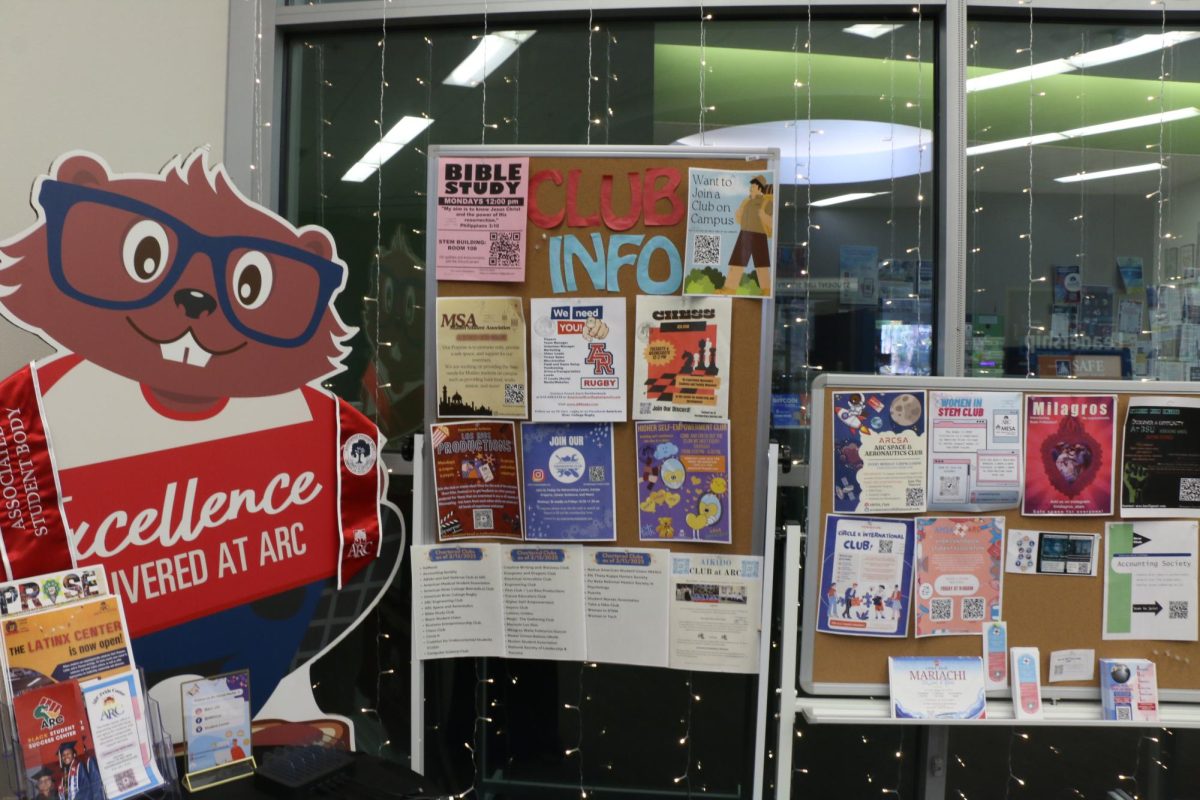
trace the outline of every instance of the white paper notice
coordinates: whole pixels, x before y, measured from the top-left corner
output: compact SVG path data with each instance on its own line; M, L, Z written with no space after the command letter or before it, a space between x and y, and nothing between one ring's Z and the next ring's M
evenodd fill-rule
M670 552L662 549L620 549L588 548L584 562L587 627L587 659L593 661L663 667L668 666L668 648L669 617L665 600L668 595L667 566Z
M1094 671L1096 660L1095 651L1091 649L1073 649L1071 650L1051 651L1048 682L1077 681L1090 681L1094 679Z
M1103 619L1103 639L1197 641L1197 521L1171 521L1107 523Z
M697 554L671 554L670 668L747 674L757 672L760 635L761 583L762 557L725 556Z
M625 302L624 298L532 298L531 305L532 416L535 421L626 421L628 375L626 357L626 325Z
M505 654L499 544L472 544L468 545L413 545L411 555L414 617L414 656L418 659L453 657L501 657Z
M506 647L505 655L509 657L580 661L586 659L583 602L583 574L581 549L578 545L550 546L502 545L502 555L504 626Z

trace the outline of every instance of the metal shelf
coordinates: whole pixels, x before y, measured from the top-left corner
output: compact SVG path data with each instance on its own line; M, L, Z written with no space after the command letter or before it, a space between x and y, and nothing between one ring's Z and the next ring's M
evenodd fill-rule
M1126 722L1101 719L1101 704L1096 701L1064 700L1046 700L1043 704L1043 719L1014 719L1011 700L988 700L987 719L978 720L937 719L933 720L895 719L890 717L890 701L886 699L866 698L801 697L796 699L795 711L811 724L839 724L968 726L1004 726L1033 727L1038 726L1137 728L1153 727L1200 728L1200 703L1160 703L1160 719L1157 723Z

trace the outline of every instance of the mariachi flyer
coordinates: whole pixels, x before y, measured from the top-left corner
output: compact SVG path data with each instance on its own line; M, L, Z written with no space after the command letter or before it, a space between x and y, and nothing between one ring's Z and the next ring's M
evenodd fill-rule
M1105 571L1102 639L1107 640L1145 640L1198 641L1197 615L1191 612L1197 605L1197 569L1198 523L1194 520L1111 522L1106 525Z
M532 298L531 305L532 418L536 421L609 421L622 422L627 420L626 302L624 298Z
M730 440L728 423L641 422L636 424L636 450L638 457L639 538L643 541L686 540L718 544L731 544Z
M745 673L758 672L762 592L762 557L671 553L670 600L669 666L674 669Z
M913 522L909 519L875 518L829 514L826 519L817 630L828 633L868 636L907 637L910 593L912 584Z
M740 297L765 298L772 294L775 248L774 234L776 209L773 171L736 171L696 168L690 168L688 176L688 206L684 295L731 295Z
M1187 397L1135 396L1129 399L1124 426L1120 488L1122 517L1181 517L1200 518L1200 401Z
M1113 493L1116 399L1115 395L1026 395L1024 495L1022 515L1109 515L1113 513Z
M96 751L96 757L105 797L109 800L126 800L162 786L164 782L153 759L143 697L135 673L127 671L110 678L90 681L81 686Z
M431 430L439 539L443 541L471 537L523 538L519 475L513 422L476 421L433 424Z
M833 511L841 513L867 513L920 512L926 509L926 450L925 391L888 392L854 391L832 393L833 405L834 486Z
M985 623L1000 620L1002 600L1004 517L945 518L916 518L915 523L915 636L981 635Z
M0 582L0 617L74 603L109 594L106 570L101 564L71 570L46 574L7 582Z
M526 350L526 330L521 298L512 297L438 297L436 306L437 336L437 416L442 417L502 417L527 419Z
M616 541L612 429L611 423L522 423L521 428L526 540L551 541Z
M892 719L986 719L986 699L982 658L965 656L947 657L910 656L888 658L891 713Z
M525 239L529 164L528 158L495 157L483 158L439 157L438 162L436 272L436 280L523 282L525 274L526 243Z
M251 752L250 678L248 669L220 676L184 682L180 685L181 691L187 759L187 772L195 772L247 759Z
M637 299L635 324L634 419L661 419L684 420L726 419L728 415L731 302L728 298L693 298L639 295Z
M1022 397L1020 392L967 392L930 390L929 395L929 488L928 511L982 511L1018 507L1021 495L1021 433Z
M28 691L12 700L12 710L26 775L34 791L33 797L59 798L58 788L63 784L64 767L60 755L72 751L74 760L91 762L93 749L83 701L78 681L65 681Z

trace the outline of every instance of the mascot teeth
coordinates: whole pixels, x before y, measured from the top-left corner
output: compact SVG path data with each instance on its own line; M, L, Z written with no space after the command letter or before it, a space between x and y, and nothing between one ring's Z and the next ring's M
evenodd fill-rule
M212 354L200 346L190 330L177 340L160 345L163 359L203 368L208 362Z

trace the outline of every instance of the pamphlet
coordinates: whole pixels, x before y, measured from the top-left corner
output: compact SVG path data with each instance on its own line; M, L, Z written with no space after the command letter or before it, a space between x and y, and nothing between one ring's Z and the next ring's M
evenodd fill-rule
M987 622L1001 619L1002 568L1001 564L1005 517L977 517L973 518L917 518L915 533L916 592L914 628L916 636L977 635L982 633Z
M1100 659L1100 682L1103 719L1110 720L1139 722L1159 722L1159 711L1156 666L1154 662L1143 659Z
M476 537L522 538L522 513L514 427L512 422L479 421L435 424L430 427L439 539L448 540Z
M879 301L879 267L878 248L872 246L844 245L839 247L839 271L841 282L839 298L840 303L847 305L877 305Z
M1014 718L1019 720L1028 719L1040 719L1043 715L1041 696L1040 665L1040 653L1037 647L1012 647L1011 651L1012 671L1012 699Z
M707 169L693 167L688 170L688 205L685 276L683 294L688 295L705 295L720 294L756 298L770 297L772 290L772 278L776 247L774 234L776 213L774 172Z
M586 548L583 552L585 588L584 598L586 618L587 658L593 661L668 667L669 607L665 600L668 596L668 568L670 553L663 549L632 549Z
M615 505L615 479L613 468L612 423L521 423L526 539L550 541L616 541Z
M907 637L914 534L913 520L831 515L826 518L817 630L828 633L869 636Z
M1113 511L1113 493L1116 395L1030 395L1026 396L1025 489L1022 511L1023 515L1111 515Z
M982 511L1018 507L1021 495L1021 439L1022 401L1020 392L981 392L929 391L930 427L929 456L929 511Z
M629 376L626 359L626 301L622 298L532 298L531 303L532 332L531 341L532 388L532 414L535 421L627 421L627 390Z
M762 557L672 553L671 557L670 666L677 669L723 672L757 673L761 631Z
M639 422L636 426L636 451L639 455L638 473L639 536L642 541L661 540L686 540L727 545L732 541L729 423Z
M414 623L413 644L414 658L420 660L453 657L504 657L504 617L499 544L414 545L410 549Z
M634 352L635 356L633 419L694 420L723 420L728 417L731 302L730 298L637 295Z
M1079 265L1054 265L1053 300L1055 304L1076 304L1080 302L1082 287Z
M1082 334L1094 341L1099 340L1111 339L1114 329L1114 292L1112 287L1101 285L1085 285L1080 306L1078 321Z
M526 329L521 298L516 297L439 297L436 302L437 416L444 418L467 417L488 417L527 418L526 354Z
M986 704L983 663L981 657L888 657L892 719L986 719Z
M1079 681L1090 681L1094 680L1096 658L1094 649L1072 649L1051 652L1048 682Z
M1129 401L1124 426L1121 478L1121 517L1177 517L1200 518L1200 399L1178 396L1170 397L1132 395Z
M109 594L109 588L105 568L100 564L62 572L52 573L0 583L0 617L78 602Z
M1005 572L1024 574L1063 575L1088 577L1097 575L1097 560L1100 549L1099 534L1054 532L1014 529L1007 532Z
M191 773L241 761L251 757L251 727L249 669L214 677L181 683L182 706L187 757L187 772Z
M95 779L96 769L86 713L78 681L70 680L27 691L13 699L13 711L25 774L34 791L33 797L60 798L59 790L63 787L64 763L69 761L66 770L75 772L75 784Z
M100 679L83 684L82 689L96 752L96 759L106 798L110 800L123 800L163 786L164 781L154 761L150 745L149 731L144 713L145 704L135 672L127 671L106 679Z
M995 621L986 624L982 638L986 689L990 691L1007 689L1009 681L1007 623L1002 621Z
M834 486L833 511L840 513L918 513L926 509L926 470L925 391L887 392L855 391L851 392L833 392L833 451Z
M1104 590L1103 640L1152 640L1197 641L1197 567L1198 523L1194 521L1137 521L1106 523L1106 564Z
M1130 297L1145 297L1145 288L1143 278L1143 260L1139 257L1120 256L1116 259L1119 277L1124 290Z
M581 548L577 546L557 547L553 546L501 545L501 557L505 629L505 657L576 661L586 660L585 620L583 606L583 572Z
M438 158L436 269L436 280L522 282L525 277L526 244L525 240L529 173L529 159L525 157L509 157L465 158L456 156Z

